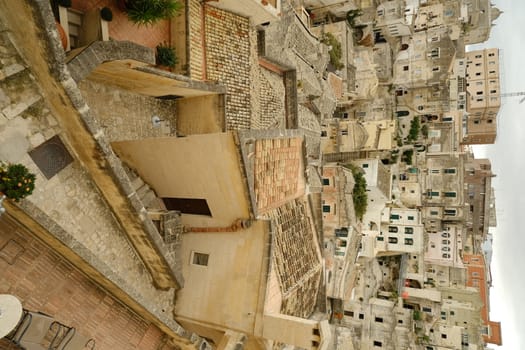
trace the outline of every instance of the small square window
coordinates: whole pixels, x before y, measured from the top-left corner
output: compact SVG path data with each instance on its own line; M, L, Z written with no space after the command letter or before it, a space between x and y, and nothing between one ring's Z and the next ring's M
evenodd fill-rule
M324 178L322 179L323 185L327 186L330 185L330 180L328 178Z
M200 253L196 252L192 252L192 256L191 260L194 265L208 266L209 254Z
M323 205L322 208L323 213L330 213L330 205Z

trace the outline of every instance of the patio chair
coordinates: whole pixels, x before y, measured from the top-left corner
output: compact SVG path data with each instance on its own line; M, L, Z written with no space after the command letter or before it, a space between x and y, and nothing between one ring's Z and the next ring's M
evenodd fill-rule
M45 338L51 339L52 342L57 336L62 326L50 316L39 312L26 311L11 340L16 344L27 350L36 350L47 349L42 344Z
M71 326L67 331L63 337L57 340L58 344L57 345L51 344L50 348L54 350L95 350L95 341L93 338L89 338L77 332L75 328Z

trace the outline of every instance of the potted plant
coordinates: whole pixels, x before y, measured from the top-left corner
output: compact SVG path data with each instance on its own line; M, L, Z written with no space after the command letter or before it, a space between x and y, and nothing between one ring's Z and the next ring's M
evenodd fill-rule
M100 15L102 19L109 22L112 21L113 17L113 15L112 10L108 7L103 7L100 11Z
M24 198L32 193L34 189L35 175L29 172L29 171L23 164L13 164L0 162L0 191L8 198L18 201L23 198Z
M174 68L177 63L177 59L175 49L165 42L164 42L156 46L156 63L158 66L162 66L170 68Z
M135 23L139 25L151 25L161 20L169 19L177 15L183 7L182 3L178 0L125 0L124 4L127 12L128 18Z

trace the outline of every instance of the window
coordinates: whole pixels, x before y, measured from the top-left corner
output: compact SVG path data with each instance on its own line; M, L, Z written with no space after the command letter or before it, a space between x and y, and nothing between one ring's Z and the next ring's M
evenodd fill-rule
M369 166L369 164L368 163L364 163L363 165L362 163L362 168L368 168Z
M389 232L393 233L397 233L398 231L398 227L394 226L389 226L388 229Z
M439 58L440 56L440 48L435 48L431 50L430 55L431 58Z
M375 317L375 322L382 323L383 323L383 318L381 317Z
M405 234L412 234L414 233L414 229L411 227L405 227Z
M456 174L456 169L454 168L446 168L445 170L444 168L444 173L447 174Z
M390 220L399 220L400 218L401 217L397 214L391 214L390 216Z
M344 315L352 317L354 317L354 313L355 312L351 311L344 310Z
M330 185L330 180L327 178L323 178L322 182L324 183L322 184L327 186Z
M432 309L428 307L424 306L422 309L423 312L430 313L432 312Z
M446 320L447 318L447 313L445 311L441 311L441 318L442 320Z
M427 196L431 198L434 197L439 197L439 195L440 195L438 191L428 191L427 194Z
M430 215L432 216L436 216L439 215L439 212L437 211L430 211Z
M439 72L440 71L440 67L433 67L432 70L434 72Z
M376 237L377 241L384 241L384 237L382 236L378 236Z
M447 339L447 334L441 334L441 338L443 339Z
M490 57L494 57L494 53L489 53L488 56Z
M414 216L408 216L407 219L413 221L414 220Z
M452 316L456 315L455 314L455 312L453 311L451 311L448 313Z
M378 341L373 341L374 348L375 347L382 347L382 342Z
M164 204L168 210L176 210L186 214L203 215L208 216L212 216L208 205L206 199L188 198L170 198L166 197L162 199Z
M322 208L323 213L330 213L331 209L330 205L323 205Z
M440 235L445 238L449 238L450 237L450 233L446 232L444 232Z
M482 58L482 55L475 55L476 60L477 59Z
M448 254L444 253L443 255L442 253L442 258L450 258L450 254Z
M361 320L365 319L364 318L364 314L360 313L359 312L358 318Z
M445 211L444 211L446 216L456 216L456 209L445 209Z
M473 272L472 275L474 277L479 277L479 272Z
M444 196L448 198L455 198L456 196L456 192L452 192L454 191L450 192L444 192Z
M398 242L398 241L397 237L388 237L388 243L397 244Z
M411 238L405 238L404 241L405 245L413 245L413 239Z
M191 257L191 261L193 265L208 266L209 254L200 253L196 252L192 252Z
M409 66L403 66L403 71L408 71L409 70Z
M451 243L450 240L442 240L442 244L446 245Z

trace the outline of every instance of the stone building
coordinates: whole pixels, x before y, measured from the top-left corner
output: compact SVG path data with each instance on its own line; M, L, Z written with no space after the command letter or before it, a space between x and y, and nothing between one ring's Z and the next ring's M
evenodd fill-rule
M465 166L465 172L464 179L466 187L465 192L465 200L469 209L467 212L466 223L467 234L472 235L472 239L474 244L474 252L481 252L481 243L486 240L489 228L493 226L490 221L491 213L495 211L492 198L492 178L496 175L492 173L490 160L486 159L475 159L469 158Z
M304 136L296 131L277 130L272 132L227 133L189 136L184 138L167 138L117 142L113 145L122 160L138 173L155 191L169 210L181 211L184 228L181 245L182 272L185 286L178 292L174 318L186 327L209 339L216 345L236 341L232 334L239 333L245 335L245 345L251 349L261 348L264 342L280 342L310 349L325 349L330 341L330 334L324 327L325 321L308 319L314 312L322 274L321 253L309 203L305 195Z
M465 144L489 144L494 143L497 135L497 117L501 104L501 98L499 66L499 49L487 49L467 52L466 56L466 61L467 108L468 116L466 122L466 129L464 133L462 143Z

